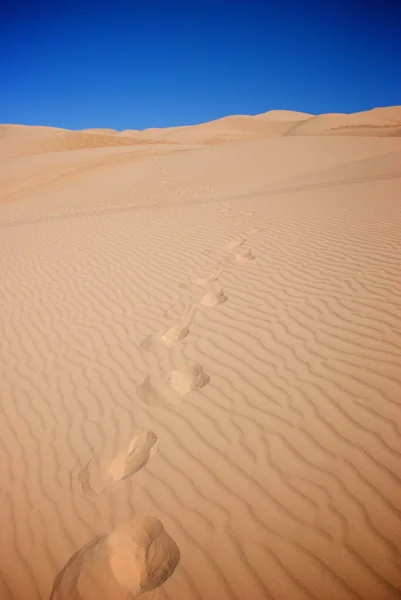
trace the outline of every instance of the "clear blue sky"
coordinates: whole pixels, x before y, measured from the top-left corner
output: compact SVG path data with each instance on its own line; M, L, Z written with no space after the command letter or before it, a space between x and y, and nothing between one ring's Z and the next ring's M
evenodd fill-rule
M199 123L230 114L252 114L278 108L316 113L329 112L351 112L401 103L401 1L309 0L246 1L226 0L134 0L120 1L7 0L0 10L0 122L49 125L76 129L88 127L141 128Z

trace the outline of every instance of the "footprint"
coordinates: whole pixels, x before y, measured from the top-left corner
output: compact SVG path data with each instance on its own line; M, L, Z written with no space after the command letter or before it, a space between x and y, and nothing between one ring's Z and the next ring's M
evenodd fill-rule
M173 393L168 384L168 380L164 382L162 378L152 378L148 375L142 383L137 386L136 392L139 399L144 403L150 406L157 407L167 407L177 403L177 397Z
M126 451L118 455L112 462L108 471L109 475L114 482L125 480L140 470L145 466L152 455L156 452L158 444L158 437L153 431L146 431L145 433L133 437L130 442Z
M150 351L157 346L163 346L170 348L188 336L190 331L189 328L192 323L197 311L196 306L190 309L181 319L180 323L178 323L157 333L147 336L140 344L140 348L146 351Z
M140 347L142 350L149 351L153 349L157 345L164 345L169 348L174 346L178 342L185 338L189 333L189 328L187 327L173 326L169 328L164 330L158 333L154 334L147 337L141 342Z
M224 271L226 267L220 267L218 270L208 276L204 277L195 277L191 279L192 283L197 286L202 287L206 287L212 283L218 280L221 275Z
M64 567L55 578L49 600L69 600L87 597L89 591L91 597L104 598L135 598L162 585L174 572L180 560L180 549L158 519L147 517L136 517L130 521L120 526L113 532L96 536L74 554L70 558Z
M236 260L243 263L246 262L250 262L248 261L254 260L255 256L254 256L249 248L245 248L240 251L240 252L236 254Z
M205 373L203 368L201 365L194 363L190 363L172 371L170 378L170 382L173 389L181 396L188 394L189 392L199 390L209 383L210 377Z
M229 250L233 250L241 246L245 243L245 239L241 238L236 238L234 239L229 241L225 246L225 248Z
M137 395L140 400L149 406L162 407L167 407L171 405L176 405L184 396L192 391L197 391L209 383L210 378L204 371L202 366L195 363L189 363L161 377L152 377L148 376L137 388Z
M248 233L252 234L253 233L258 233L262 231L262 228L260 227L252 227L248 229L247 232Z
M223 290L221 289L217 291L210 290L202 297L201 302L204 306L210 307L219 305L220 304L225 303L228 299Z
M204 287L208 287L212 283L218 280L219 278L225 270L227 266L222 266L214 272L204 277L200 276L195 276L191 277L189 283L183 283L178 286L185 289L191 289L192 286Z
M156 452L158 444L158 439L155 433L148 431L132 438L127 449L109 462L109 468L103 459L99 459L99 457L91 456L81 469L82 465L79 463L72 469L71 474L72 482L78 482L83 493L87 496L96 496L103 492L110 493L115 489L115 485L120 481L126 479L144 467L152 455Z

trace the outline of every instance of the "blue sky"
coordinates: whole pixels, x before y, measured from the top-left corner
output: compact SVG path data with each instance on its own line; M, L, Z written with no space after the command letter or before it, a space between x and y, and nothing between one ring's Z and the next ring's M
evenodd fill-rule
M401 53L401 2L386 0L379 2L288 0L276 1L190 0L186 2L147 0L113 1L7 0L0 13L0 122L59 126L74 129L89 127L109 127L118 129L156 127L198 123L231 114L253 114L273 109L291 109L313 113L348 112L401 103L401 72L399 60Z

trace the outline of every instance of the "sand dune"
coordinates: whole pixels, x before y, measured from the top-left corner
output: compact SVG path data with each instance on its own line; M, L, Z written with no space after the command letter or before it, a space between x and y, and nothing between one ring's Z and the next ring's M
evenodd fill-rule
M224 143L233 141L263 138L282 135L294 126L295 119L290 115L288 122L284 118L276 117L269 119L264 115L252 116L239 115L226 117L197 125L185 127L176 127L164 129L145 130L143 135L149 135L157 139L161 139L189 144L199 143L209 145Z
M35 128L33 132L29 126L21 131L17 125L18 129L16 133L12 130L6 129L6 133L0 141L0 161L2 160L40 154L70 151L84 149L113 147L153 143L153 141L148 139L142 135L136 137L127 135L121 136L112 134L110 131L106 132L99 131L73 131L44 128L44 132L39 128Z
M311 135L382 136L401 136L401 107L384 107L358 113L348 114L326 114L314 116L303 112L279 110L273 110L253 116L240 115L226 117L198 125L183 127L174 127L163 129L150 129L141 133L154 139L160 139L190 144L199 143L209 145L225 143L233 141L267 138L284 135Z
M282 110L273 110L253 116L239 115L225 117L197 125L160 128L151 128L143 130L127 129L123 131L104 128L96 128L72 131L51 127L23 126L19 125L0 125L0 160L30 155L88 148L116 147L126 145L163 143L193 145L217 145L235 141L247 141L282 136L317 136L324 135L389 137L401 135L401 106L379 108L352 114L324 114L315 116L302 112Z
M6 140L9 142L14 139L31 138L41 138L55 135L67 132L70 130L60 128L43 126L32 126L9 124L2 124L0 127L0 141Z
M287 131L285 135L299 135L303 136L308 135L344 135L349 136L353 135L360 136L401 136L401 107L388 107L390 108L375 109L368 111L350 114L326 114L318 115L302 122Z
M192 143L62 148L54 139L68 134L46 130L26 134L13 126L6 134L27 139L26 155L11 157L19 142L3 139L0 185L5 203L0 206L1 268L0 513L0 596L1 600L90 599L109 593L118 598L149 589L148 600L397 600L401 593L401 460L401 345L400 224L401 139L395 137L284 135L199 146L199 138L260 128L264 116L227 119L182 135ZM396 108L355 118L364 124L396 121ZM113 138L115 134L77 132L78 137ZM47 138L49 151L39 155L36 150ZM310 125L317 117L311 117L295 128Z
M378 116L379 118L388 119L386 120L401 122L401 106L391 106L389 107L379 107L372 109L368 112L373 116Z

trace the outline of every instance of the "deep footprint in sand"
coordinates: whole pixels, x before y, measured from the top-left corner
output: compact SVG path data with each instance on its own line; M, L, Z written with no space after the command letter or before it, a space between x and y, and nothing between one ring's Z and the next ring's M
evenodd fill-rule
M191 276L189 283L183 283L179 285L180 288L189 289L196 287L207 287L211 284L218 280L219 278L225 270L227 266L222 266L212 273L206 276Z
M108 471L109 475L114 482L125 480L139 471L145 466L156 451L158 446L158 437L153 431L147 431L134 437L133 437L130 442L126 451L119 454L111 463Z
M243 263L251 261L255 259L255 256L254 256L249 248L245 248L240 250L241 251L237 253L235 257L237 261Z
M216 291L210 290L202 297L201 301L202 305L207 307L211 307L219 305L225 303L228 299L223 290L221 289Z
M158 519L147 517L136 517L129 522L119 526L116 530L107 535L103 534L96 536L74 554L55 578L49 600L82 600L86 598L95 598L101 600L136 598L159 587L172 575L180 560L180 549Z
M196 314L197 309L195 305L181 318L180 322L156 333L148 336L140 343L140 348L146 351L150 351L158 346L163 346L167 348L170 348L180 342L188 336L190 332L189 326L190 327Z
M177 405L182 398L190 392L199 390L209 383L210 378L205 372L201 365L194 363L188 363L161 377L152 377L148 376L137 388L137 395L140 400L149 406L162 407L167 407L173 405Z
M184 339L189 333L189 328L187 327L173 326L169 328L155 334L148 336L141 342L140 346L142 350L151 351L156 345L163 345L169 348L174 346L177 343Z
M234 250L238 248L244 244L246 240L242 238L235 238L231 240L225 245L226 250L227 249L230 250Z
M113 491L117 482L128 478L143 468L157 449L158 443L157 435L151 431L147 431L133 437L130 442L126 451L122 452L112 460L108 469L103 460L98 460L95 456L91 456L83 466L78 462L71 472L72 483L78 483L85 496L98 495L103 492L109 493Z

